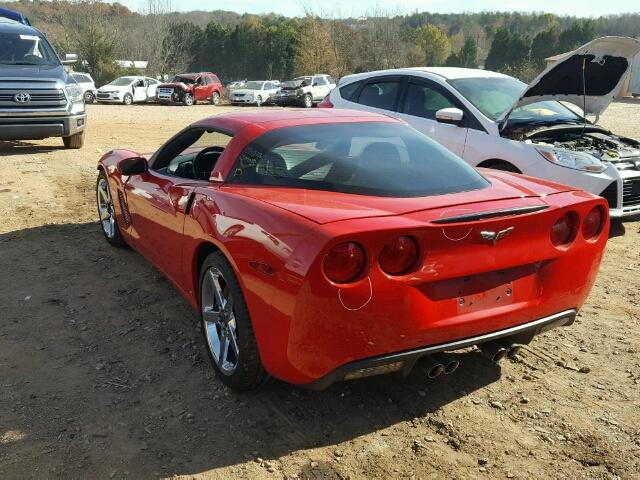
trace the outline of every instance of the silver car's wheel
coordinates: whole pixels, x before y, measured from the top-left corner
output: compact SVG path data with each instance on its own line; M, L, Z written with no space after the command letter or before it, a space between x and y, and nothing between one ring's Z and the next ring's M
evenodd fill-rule
M232 375L236 370L240 353L237 336L237 325L234 307L234 303L229 284L220 270L215 267L210 267L205 273L203 280L201 306L205 332L209 350L220 372L226 375Z
M106 174L100 170L96 184L96 196L98 212L98 219L103 233L107 241L114 246L120 246L124 245L118 226L114 206L113 199Z
M306 94L303 99L305 108L309 108L313 107L313 100L310 94Z

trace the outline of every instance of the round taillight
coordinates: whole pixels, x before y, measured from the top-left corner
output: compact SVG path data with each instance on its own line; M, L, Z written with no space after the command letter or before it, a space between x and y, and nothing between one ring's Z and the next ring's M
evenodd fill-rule
M366 256L364 250L358 243L352 242L344 242L333 247L324 258L323 265L323 269L327 278L336 283L348 283L358 278L364 269L366 261Z
M551 229L550 238L553 245L557 247L561 246L565 246L571 243L576 238L578 218L576 214L572 212L569 212L560 217L554 224Z
M417 243L412 237L406 236L399 236L384 247L379 257L379 263L382 270L389 275L400 275L408 272L417 263L419 252Z
M602 231L604 226L605 216L603 208L600 206L596 206L588 213L583 221L582 225L582 229L583 237L587 240L591 240L596 238Z

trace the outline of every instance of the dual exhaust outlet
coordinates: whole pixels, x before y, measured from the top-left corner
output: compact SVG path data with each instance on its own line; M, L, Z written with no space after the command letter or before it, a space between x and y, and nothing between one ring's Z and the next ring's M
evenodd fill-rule
M434 354L423 359L423 368L428 378L433 379L443 375L447 375L453 373L459 366L459 361L444 354ZM477 345L483 356L496 363L506 358L513 359L517 356L521 348L520 345L504 341L491 341Z
M514 359L519 353L521 346L513 343L496 341L491 341L477 345L483 356L492 361L497 363L505 358Z

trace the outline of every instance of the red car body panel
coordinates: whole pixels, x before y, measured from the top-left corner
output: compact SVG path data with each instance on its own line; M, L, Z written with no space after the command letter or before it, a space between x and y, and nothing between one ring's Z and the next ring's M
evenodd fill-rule
M232 264L247 300L262 361L269 374L295 384L311 383L349 362L500 330L582 306L595 280L608 235L608 221L597 239L585 241L580 232L570 247L556 247L549 241L552 224L565 212L574 211L582 220L596 204L609 211L603 198L562 185L504 172L482 171L492 185L476 191L417 198L389 198L275 187L243 186L225 183L236 158L248 143L266 131L287 126L327 122L398 121L371 113L334 110L303 110L220 115L197 123L223 130L234 136L218 160L209 182L182 179L150 171L136 177L122 178L116 166L121 159L139 155L122 149L108 152L98 166L107 172L112 191L119 194L115 207L120 230L126 241L164 272L194 308L198 309L199 261L214 248L220 250ZM353 283L338 286L326 278L321 261L331 247L346 240L360 242L368 255L366 272ZM385 244L400 235L412 235L418 242L421 254L418 268L409 274L392 277L382 271L376 260ZM452 224L434 224L439 219L462 214L525 206L545 206L546 211ZM480 238L480 229L500 230L514 226L513 233L493 246Z

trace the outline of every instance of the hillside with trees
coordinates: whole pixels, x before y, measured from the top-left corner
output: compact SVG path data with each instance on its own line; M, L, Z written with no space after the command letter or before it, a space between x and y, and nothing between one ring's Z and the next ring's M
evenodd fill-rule
M26 14L35 26L45 32L60 53L77 52L87 69L100 84L124 72L113 62L120 59L149 61L148 74L155 75L188 70L212 70L226 82L246 78L287 78L297 74L325 72L338 77L349 73L406 66L437 65L481 67L508 73L527 81L543 68L545 58L574 48L600 35L640 36L640 14L613 15L596 18L580 18L541 13L495 12L448 14L419 12L403 16L378 9L358 18L330 18L309 12L305 16L290 18L275 14L253 15L222 11L174 12L171 0L149 0L142 12L134 12L118 3L100 2L96 0L20 0L16 2L0 2L0 6L16 9Z

